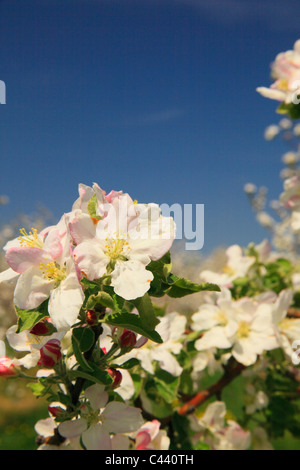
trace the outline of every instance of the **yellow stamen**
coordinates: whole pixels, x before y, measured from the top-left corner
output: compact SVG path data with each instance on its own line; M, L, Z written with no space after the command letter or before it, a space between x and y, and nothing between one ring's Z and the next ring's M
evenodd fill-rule
M39 236L37 230L37 229L32 228L29 232L28 234L25 229L26 228L21 228L23 229L20 229L21 236L17 237L21 247L26 247L24 246L31 247L36 247L42 249L43 247L43 242Z
M117 234L115 238L110 238L108 237L104 240L107 242L105 246L106 250L105 253L112 261L116 261L118 259L127 259L128 252L130 249L128 241L124 238Z
M246 322L244 321L240 323L237 334L239 338L245 338L249 336L250 330L250 325Z
M44 278L49 281L54 281L58 284L66 278L66 272L65 268L61 268L59 265L54 262L50 262L47 264L40 263L40 269L42 270Z

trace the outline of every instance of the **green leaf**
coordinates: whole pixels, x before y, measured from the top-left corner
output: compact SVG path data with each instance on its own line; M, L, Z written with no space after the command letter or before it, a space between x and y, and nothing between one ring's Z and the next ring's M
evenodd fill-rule
M277 109L277 113L282 114L287 114L289 115L291 119L296 120L296 119L300 119L300 104L288 103L290 104L282 103L281 104Z
M91 340L91 336L88 334L83 335L83 332L84 328L74 328L73 331L72 339L72 343L73 351L77 361L84 370L89 370L89 371L93 370L91 366L85 358L82 350L81 349L81 344L86 351L91 348L86 349Z
M88 203L88 207L87 207L89 215L92 216L90 217L97 220L101 220L103 218L99 215L98 210L98 203L97 196L95 193L91 198Z
M40 306L35 309L29 310L25 310L21 309L16 306L15 307L16 312L18 316L17 329L16 334L26 330L31 330L34 326L45 318L49 318L48 307L48 299L43 302Z
M96 304L99 304L114 311L118 309L113 299L107 292L101 291L96 294L94 294L90 295L86 302L85 307L87 309L93 309Z
M119 364L117 365L111 364L110 367L114 368L125 369L127 370L132 368L140 364L139 360L136 358L132 358L128 360L127 361L120 365Z
M106 385L108 385L112 383L112 379L109 374L105 371L98 369L93 364L93 367L91 367L92 373L87 372L80 369L78 369L74 371L69 372L70 378L73 380L77 378L82 378L90 382L95 383Z
M155 312L155 310L153 306L150 298L147 292L144 296L133 301L132 302L137 309L138 310L142 326L149 331L154 329L159 323L160 322L157 318Z
M131 313L125 312L113 314L107 318L106 323L116 326L119 326L127 329L146 337L151 340L158 343L162 343L163 342L159 334L154 330L145 328L144 324L139 316Z
M81 352L85 352L87 351L93 346L95 338L94 332L88 327L79 327L73 329L73 335L76 339L78 341Z
M167 403L172 403L177 397L177 393L180 379L171 375L167 372L161 369L157 369L155 373L154 380L156 384L157 392L164 400Z
M168 296L175 298L180 298L190 294L199 292L204 291L213 291L220 292L220 288L216 284L206 283L198 284L193 282L189 280L172 274L168 279L168 283L171 287L167 292Z
M32 393L36 396L38 397L42 396L44 392L46 389L46 387L42 384L38 382L39 383L28 383L26 386L31 389Z

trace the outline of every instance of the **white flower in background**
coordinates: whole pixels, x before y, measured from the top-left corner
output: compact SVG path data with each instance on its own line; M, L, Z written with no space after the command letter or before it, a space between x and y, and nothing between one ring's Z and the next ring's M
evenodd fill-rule
M263 409L267 407L269 402L268 396L261 390L257 391L253 384L249 383L246 386L246 396L245 400L246 406L245 410L247 414L252 414Z
M277 125L269 125L265 130L264 136L267 141L270 141L274 139L280 132L280 127Z
M169 450L170 440L165 430L160 430L161 423L157 420L152 420L154 421L149 421L143 424L139 429L132 437L135 437L135 450Z
M223 371L222 364L222 360L216 360L215 355L217 351L216 347L196 354L192 359L192 369L191 376L194 381L198 381L204 371L206 370L210 376L219 371Z
M116 293L128 301L143 296L149 289L154 275L145 268L152 260L158 260L169 251L175 236L175 227L173 219L161 216L159 207L155 204L143 205L134 203L128 195L124 194L114 198L109 207L106 217L97 223L95 235L86 233L85 228L85 219L79 219L70 224L70 228L73 238L78 244L74 251L76 261L82 274L90 280L98 279L107 274L111 275L111 283Z
M209 303L201 305L198 311L192 317L192 322L191 326L194 331L206 331L195 343L195 348L199 351L209 350L212 348L217 348L226 349L232 347L232 341L231 339L237 330L238 324L236 308L236 304L232 300L230 291L226 288L222 288L220 293L215 295L216 299L217 299L215 304L209 304Z
M216 401L207 406L203 416L197 417L195 415L191 416L191 429L197 433L193 439L195 443L199 440L203 440L210 446L212 450L246 450L250 447L251 441L251 433L243 430L239 425L239 424L231 420L226 420L226 407L224 403L219 401Z
M180 376L183 370L175 356L179 354L183 347L182 341L180 342L184 337L187 319L184 315L181 315L176 312L172 312L160 318L161 322L157 325L156 330L160 335L163 341L161 345L148 340L144 346L140 348L136 348L121 357L123 363L124 362L133 357L137 358L140 362L143 369L152 375L155 373L154 362L158 362L160 368L168 372L172 375L176 377Z
M249 269L255 261L255 257L244 256L242 248L238 245L233 245L226 250L227 260L226 266L223 268L222 273L217 273L207 270L202 271L200 275L200 279L205 282L215 283L220 286L231 287L234 280L241 277L244 277L247 273Z
M97 384L88 387L85 391L85 397L89 400L89 404L81 406L81 417L70 421L65 421L59 425L59 433L67 439L81 436L83 443L87 450L112 450L112 445L110 433L128 433L136 431L143 424L143 420L141 416L141 410L117 401L108 402L108 396L104 386Z
M272 77L275 81L270 88L262 87L257 88L257 90L262 96L288 104L293 102L298 105L295 101L300 93L300 39L294 45L294 49L278 54L272 66Z
M279 346L276 338L272 316L272 305L269 301L264 303L253 299L245 297L236 301L231 299L230 291L226 289L222 289L218 299L216 305L204 304L192 318L193 321L192 328L197 331L206 330L202 336L195 343L195 347L198 351L202 351L215 347L222 349L227 349L231 348L231 354L236 360L246 366L253 365L256 361L258 356L267 350L271 350Z
M289 289L285 289L287 290L281 291L276 302L273 306L273 319L278 342L280 346L284 351L286 355L290 358L292 357L294 351L292 345L293 341L300 339L300 319L292 318L287 318L287 314L288 310L292 303L293 297L293 292Z

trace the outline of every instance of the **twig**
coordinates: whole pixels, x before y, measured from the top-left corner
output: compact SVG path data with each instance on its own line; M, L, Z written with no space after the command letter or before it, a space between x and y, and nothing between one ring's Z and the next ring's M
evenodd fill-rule
M185 397L183 399L188 401L179 409L178 413L181 415L186 415L191 413L199 406L212 396L217 395L219 396L222 390L234 380L245 368L245 366L237 362L232 358L231 359L228 364L225 368L225 372L222 378L217 382L210 387L206 389L199 392L193 396Z

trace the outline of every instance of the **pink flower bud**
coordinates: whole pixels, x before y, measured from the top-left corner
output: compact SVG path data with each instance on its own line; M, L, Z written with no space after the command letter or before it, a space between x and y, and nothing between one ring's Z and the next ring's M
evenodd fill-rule
M16 375L16 370L11 359L7 357L1 357L0 360L0 377L7 377Z
M110 369L106 370L113 379L113 383L111 385L112 388L116 388L121 384L122 380L122 375L120 371L115 369L110 368Z
M135 346L137 341L136 338L136 334L130 330L124 329L123 333L122 334L119 339L119 342L121 349L131 350Z
M62 355L61 352L61 345L60 341L56 339L53 339L49 341L40 349L40 361L37 363L40 365L49 368L53 367L60 359Z
M92 310L88 310L86 314L86 321L88 325L92 325L91 326L96 324L98 319L96 311Z

